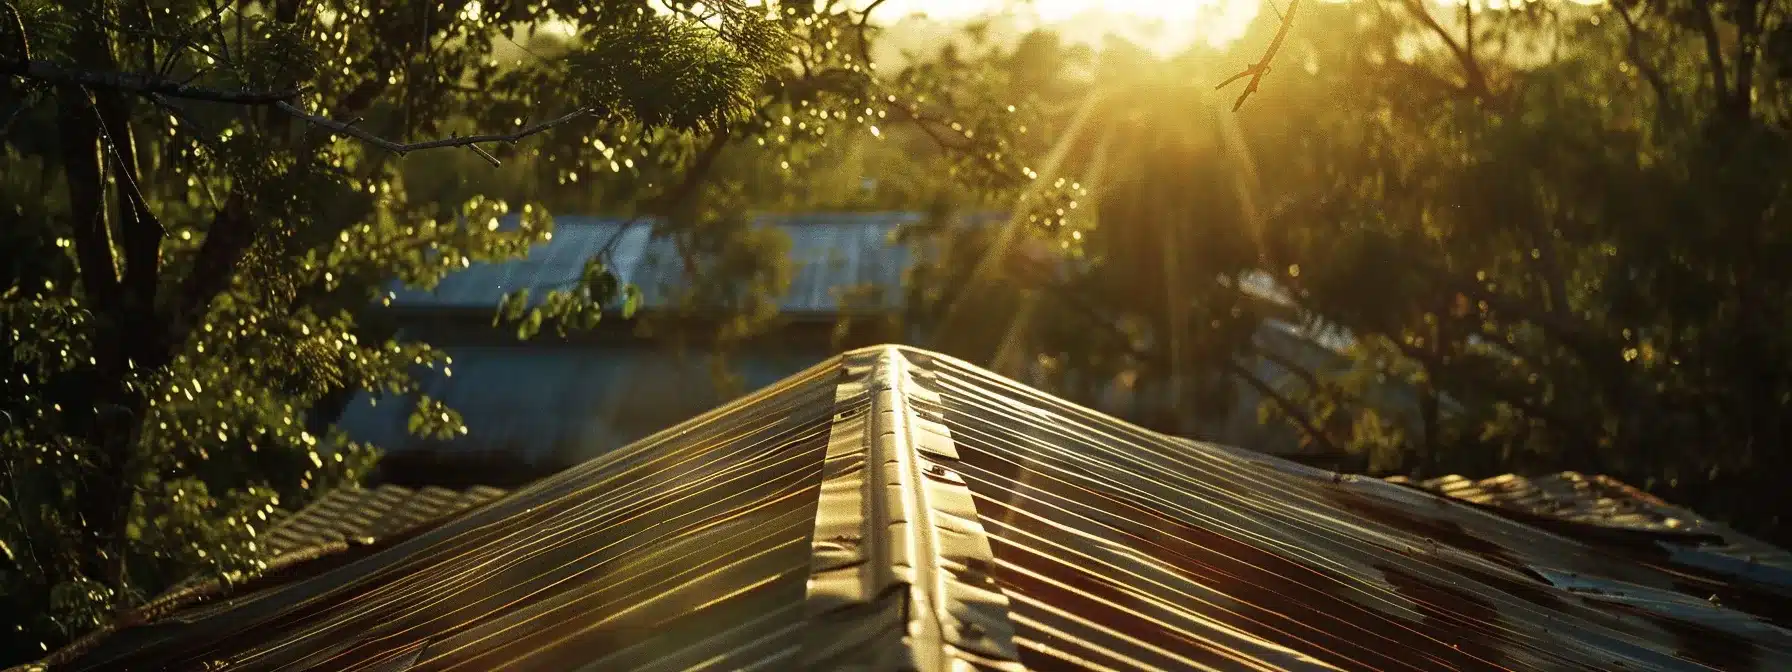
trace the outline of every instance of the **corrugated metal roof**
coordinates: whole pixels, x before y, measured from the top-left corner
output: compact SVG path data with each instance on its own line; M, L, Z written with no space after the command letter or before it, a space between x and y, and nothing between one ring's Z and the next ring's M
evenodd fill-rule
M381 538L402 533L446 517L503 495L503 490L487 487L476 487L458 491L437 487L414 489L393 485L383 485L376 488L345 488L334 490L305 508L275 524L260 538L274 554L280 554L329 543Z
M1509 473L1476 481L1455 474L1420 482L1415 485L1569 534L1601 534L1607 530L1634 532L1645 541L1653 536L1666 552L1677 555L1681 564L1693 564L1718 573L1778 587L1792 595L1792 554L1685 509L1668 503L1641 490L1607 476L1566 472L1531 478ZM1663 544L1661 539L1678 539L1683 543Z
M621 281L640 287L646 308L667 307L688 284L671 240L652 235L653 221L564 216L556 218L553 238L533 247L525 258L501 263L478 263L447 276L432 290L395 288L393 305L411 308L491 308L507 294L527 289L535 300L549 290L570 288L580 279L586 262L608 249L607 261ZM884 288L891 306L897 300L903 273L911 261L908 249L891 241L892 234L901 226L921 219L918 213L880 212L872 213L826 213L763 216L758 225L775 227L791 239L791 262L798 267L781 305L786 313L834 312L840 309L837 293L867 285Z
M1642 565L1623 550L1581 542L1392 484L1329 474L1270 457L1152 434L967 368L930 357L916 368L932 371L930 386L946 400L939 410L952 434L999 565L997 577L1011 602L1024 664L1119 669L1701 669L1701 662L1729 669L1781 669L1792 662L1792 634L1743 612L1675 592L1683 577ZM1582 577L1597 588L1565 583L1565 576ZM1697 613L1676 606L1689 600L1700 603Z
M837 367L819 367L733 405L611 455L554 476L430 529L378 546L297 582L268 587L145 626L119 630L56 669L186 670L212 665L255 670L300 669L384 670L435 669L574 670L740 668L787 659L800 641L822 464L833 419Z
M1157 435L931 352L887 347L852 352L746 399L444 522L238 597L119 632L62 655L72 669L188 669L213 660L249 670L313 667L365 670L839 669L1616 670L1792 670L1792 598L1661 551L1685 538L1626 539L1549 530L1467 502L1376 479L1341 476L1253 452Z

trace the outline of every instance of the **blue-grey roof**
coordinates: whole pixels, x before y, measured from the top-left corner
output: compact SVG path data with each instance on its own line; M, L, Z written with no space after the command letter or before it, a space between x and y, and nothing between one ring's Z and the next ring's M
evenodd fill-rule
M426 452L447 459L501 457L504 462L539 467L556 467L581 462L688 418L722 402L706 355L652 347L443 347L453 362L446 376L440 368L422 374L422 393L441 401L461 414L469 433L444 442L409 435L407 422L414 398L377 399L366 391L358 394L337 422L351 439L373 443L389 454ZM779 354L757 350L731 356L728 364L745 390L755 390L787 376L830 354L824 351Z
M556 217L552 239L535 246L526 258L500 263L478 263L446 277L432 290L399 288L394 291L394 304L402 307L491 308L507 294L526 289L536 296L553 289L567 289L579 280L586 262L608 248L605 260L622 281L641 288L645 307L664 307L689 285L671 240L653 234L653 221L571 216ZM790 238L791 258L796 271L781 306L786 313L834 312L840 309L837 293L864 286L879 286L892 306L911 258L906 248L891 241L898 228L921 218L919 213L877 212L873 213L827 213L762 216L757 225L774 227Z

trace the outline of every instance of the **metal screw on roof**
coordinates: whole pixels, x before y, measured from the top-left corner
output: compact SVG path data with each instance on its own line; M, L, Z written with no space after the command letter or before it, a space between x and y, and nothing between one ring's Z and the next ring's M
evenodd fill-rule
M977 584L990 581L988 563L980 558L966 558L963 562L964 568L956 573L960 579L968 583Z
M967 639L980 639L985 633L978 624L974 622L963 622L959 629L960 635Z

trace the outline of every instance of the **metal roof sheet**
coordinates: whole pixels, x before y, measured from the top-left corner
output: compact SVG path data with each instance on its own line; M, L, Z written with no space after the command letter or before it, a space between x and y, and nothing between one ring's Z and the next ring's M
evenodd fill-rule
M437 487L414 489L393 485L383 485L376 488L343 488L332 491L298 512L280 520L260 537L273 553L280 554L331 543L380 538L400 534L504 495L504 490L487 487L476 487L458 491Z
M557 216L552 239L536 245L525 258L498 263L479 262L447 276L431 290L394 287L393 305L410 308L491 308L507 294L530 289L533 301L549 290L569 288L581 278L585 263L608 250L604 257L621 280L641 288L644 307L668 307L689 284L671 240L652 235L653 221L589 217ZM886 301L894 306L910 256L909 249L890 240L899 227L920 219L918 212L773 214L758 218L758 225L774 227L789 237L795 273L780 306L787 313L835 312L841 308L837 293L865 286L884 288Z
M1662 551L1684 538L1624 539L1546 529L1468 502L1393 483L1326 472L1260 454L1152 433L932 352L885 346L846 354L764 391L436 525L352 551L327 564L149 624L126 628L54 657L70 669L186 669L215 661L240 669L836 669L1615 670L1792 670L1791 597Z
M1668 503L1641 490L1607 476L1566 472L1530 478L1511 473L1474 481L1455 474L1413 484L1568 534L1599 535L1608 530L1635 533L1644 540L1653 537L1682 564L1698 565L1710 571L1773 586L1792 595L1792 554L1688 510ZM1661 544L1662 539L1680 539L1683 543Z

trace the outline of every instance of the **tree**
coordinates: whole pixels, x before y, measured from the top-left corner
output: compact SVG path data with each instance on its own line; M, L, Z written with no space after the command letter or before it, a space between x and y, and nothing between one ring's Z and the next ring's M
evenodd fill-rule
M1690 1L1592 7L1531 3L1496 9L1401 2L1300 6L1299 19L1266 17L1230 55L1197 49L1168 60L1113 46L1102 51L1090 75L1066 74L1109 100L1077 134L1064 113L1046 147L1067 144L1082 162L1066 169L1097 204L1069 242L1042 228L1027 235L1061 252L1048 266L1056 277L969 282L960 269L1014 249L989 244L940 267L929 290L963 297L991 291L1034 308L995 317L1028 355L1087 385L1144 388L1179 419L1224 409L1227 389L1258 392L1268 417L1286 422L1307 442L1366 454L1377 471L1414 473L1579 470L1611 473L1758 533L1784 536L1785 492L1770 475L1785 469L1789 395L1785 272L1773 261L1784 251L1787 108L1784 28L1771 4ZM1340 351L1305 362L1265 347L1259 324L1277 317ZM1276 64L1247 98L1211 89L1248 63L1266 63Z
M312 492L358 478L374 451L314 432L306 413L333 389L409 392L413 367L449 364L425 344L362 337L356 318L393 278L422 287L473 261L517 254L552 231L544 208L477 196L447 204L406 197L402 157L468 154L491 164L533 155L538 137L667 137L724 131L752 116L766 79L783 72L789 20L733 3L561 2L235 2L228 0L159 3L8 1L0 5L0 73L5 75L4 224L8 277L0 307L9 357L0 373L0 434L6 485L0 503L0 571L9 655L26 655L66 640L199 569L234 577L266 565L253 536L279 508L300 506ZM424 397L415 408L413 429L430 433L461 432L453 412ZM514 34L558 30L570 43L552 59L527 59ZM613 293L580 295L593 304L617 299ZM580 161L602 151L586 142Z

